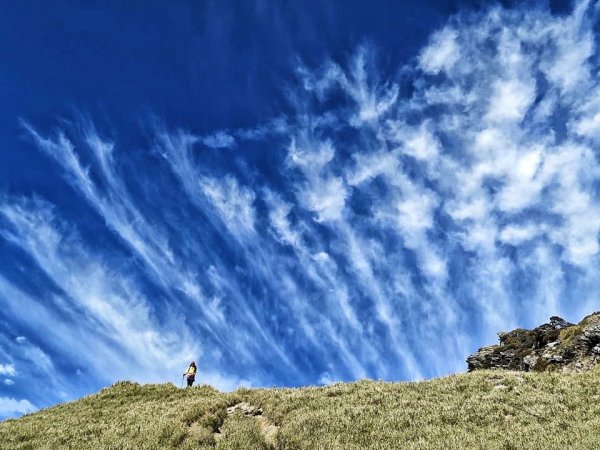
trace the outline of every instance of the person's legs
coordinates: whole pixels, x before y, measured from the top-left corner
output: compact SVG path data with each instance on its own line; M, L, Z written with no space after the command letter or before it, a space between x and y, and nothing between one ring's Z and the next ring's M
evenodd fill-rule
M193 385L194 381L194 377L189 377L188 375L187 380L187 387L191 387Z

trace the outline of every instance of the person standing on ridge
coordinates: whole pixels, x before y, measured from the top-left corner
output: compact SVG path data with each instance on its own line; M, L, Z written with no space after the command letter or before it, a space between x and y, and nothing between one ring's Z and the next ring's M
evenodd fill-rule
M195 376L197 371L197 369L196 365L194 361L192 361L189 366L187 370L183 375L183 376L187 376L187 387L191 387L193 384L195 380Z

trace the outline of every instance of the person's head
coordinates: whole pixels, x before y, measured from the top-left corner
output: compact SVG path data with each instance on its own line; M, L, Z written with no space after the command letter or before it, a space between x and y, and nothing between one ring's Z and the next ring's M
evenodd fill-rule
M190 365L195 366L195 361L191 361Z

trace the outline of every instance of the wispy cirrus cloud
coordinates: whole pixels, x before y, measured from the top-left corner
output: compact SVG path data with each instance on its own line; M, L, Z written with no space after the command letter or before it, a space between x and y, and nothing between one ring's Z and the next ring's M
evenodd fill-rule
M86 345L82 340L86 335L97 339L94 356L86 355L82 366L98 367L98 373L122 372L121 376L133 374L130 367L165 367L165 360L171 360L172 354L179 360L188 358L198 350L178 343L190 332L180 327L176 333L160 330L151 305L145 302L144 296L136 287L133 278L124 273L112 273L103 257L86 250L86 246L75 233L57 219L50 205L40 200L13 199L0 205L0 216L3 226L0 232L2 237L27 253L59 291L51 305L35 305L35 300L28 298L2 278L0 283L8 305L13 307L15 315L20 309L18 305L27 302L33 305L28 318L32 326L38 323L49 328L57 327L57 321L62 330L46 331L56 339L61 339L63 346L78 355L85 354ZM22 347L21 354L33 353L32 361L40 370L55 371L51 359L40 350L27 345L26 339L15 344ZM115 348L124 356L117 361L112 360L111 355Z

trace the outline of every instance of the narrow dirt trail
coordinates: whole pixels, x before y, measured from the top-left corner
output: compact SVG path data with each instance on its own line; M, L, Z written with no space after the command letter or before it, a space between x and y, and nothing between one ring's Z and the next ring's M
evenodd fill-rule
M272 422L271 420L264 416L262 408L250 404L246 402L241 402L226 409L228 417L236 414L240 414L250 419L255 420L266 442L270 445L274 447L276 446L276 438L279 427ZM220 429L214 435L217 442L222 436L220 431L227 420L227 417Z

